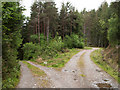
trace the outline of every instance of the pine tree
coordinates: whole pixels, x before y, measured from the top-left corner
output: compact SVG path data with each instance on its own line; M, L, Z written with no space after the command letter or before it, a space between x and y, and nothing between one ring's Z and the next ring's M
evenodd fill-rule
M2 11L3 9L2 17L3 15L2 20L2 30L3 28L2 34L3 38L2 36L2 50L3 48L2 53L2 77L3 83L2 81L3 88L14 88L15 86L15 81L17 84L18 80L17 78L19 77L18 73L19 74L20 67L18 63L17 57L18 53L17 49L19 48L21 43L22 43L22 41L21 36L22 38L20 31L21 33L21 27L23 24L24 16L22 14L23 9L24 8L20 7L19 3L11 2L5 2L4 4L3 2Z

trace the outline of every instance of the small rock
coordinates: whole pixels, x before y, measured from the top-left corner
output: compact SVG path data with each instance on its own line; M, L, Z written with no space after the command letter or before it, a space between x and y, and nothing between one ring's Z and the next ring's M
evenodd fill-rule
M104 79L105 82L106 80L106 82L110 80L106 79Z
M68 70L63 70L66 71Z
M72 72L75 73L74 69Z
M76 81L78 79L73 79Z
M101 72L101 70L97 69L96 70L96 71Z
M44 62L44 64L47 64L47 62Z

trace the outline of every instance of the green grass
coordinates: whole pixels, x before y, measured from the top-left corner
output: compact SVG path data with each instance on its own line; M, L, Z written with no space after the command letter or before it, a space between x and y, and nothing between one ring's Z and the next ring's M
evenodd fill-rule
M45 72L34 66L30 64L25 61L22 61L23 63L27 65L27 66L32 72L34 76L46 76Z
M79 74L81 75L80 76L85 77L87 76L83 74Z
M71 57L72 59L72 56L78 53L78 51L79 53L81 49L67 49L66 52L63 53L59 52L59 53L56 57L50 58L52 59L42 60L41 62L33 61L36 62L44 66L51 67L55 68L59 70L60 68L64 67L64 66L70 59ZM47 62L47 64L43 63L46 62Z
M85 54L85 51L80 57L78 63L78 67L82 68L80 69L84 68L84 58L83 58Z
M98 49L100 50L96 50L92 52L90 56L92 61L98 66L101 68L114 78L119 82L117 83L120 83L120 79L118 79L118 72L117 72L112 68L104 61L103 62L103 57L101 53L102 49Z
M86 50L92 49L92 47L84 47L84 49L88 49Z

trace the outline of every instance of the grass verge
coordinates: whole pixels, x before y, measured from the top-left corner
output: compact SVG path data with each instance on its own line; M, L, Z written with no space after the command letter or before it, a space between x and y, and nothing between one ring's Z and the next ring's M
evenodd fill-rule
M46 73L38 68L30 64L25 61L22 61L23 63L27 65L27 67L31 70L33 75L36 76L46 76Z
M91 47L84 47L84 49L85 49L89 50L93 48Z
M96 50L92 52L90 56L92 61L98 66L101 68L114 78L119 82L117 83L120 83L120 79L118 79L118 72L117 72L104 61L103 62L103 57L101 51L102 53L102 49L98 49L100 50Z
M59 52L59 54L55 57L45 60L42 59L38 60L34 60L34 62L38 62L37 63L42 65L43 66L52 67L58 70L61 70L62 66L63 68L64 66L70 59L71 57L72 59L72 56L78 53L78 51L79 53L81 49L77 49L73 48L75 49L67 49L66 52L63 53Z

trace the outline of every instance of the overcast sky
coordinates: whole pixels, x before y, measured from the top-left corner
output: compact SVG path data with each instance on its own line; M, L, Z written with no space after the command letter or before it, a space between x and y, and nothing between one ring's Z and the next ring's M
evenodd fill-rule
M85 8L86 8L86 10L96 9L97 10L99 6L100 6L103 1L107 1L109 5L110 3L111 2L116 0L52 0L56 3L56 6L58 9L59 12L61 8L61 4L62 2L66 3L68 1L80 12L81 11ZM31 13L30 8L32 4L33 4L34 0L22 0L21 4L23 5L21 6L25 6L26 10L26 11L23 12L23 14L30 17L30 11Z

